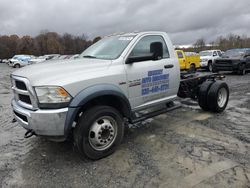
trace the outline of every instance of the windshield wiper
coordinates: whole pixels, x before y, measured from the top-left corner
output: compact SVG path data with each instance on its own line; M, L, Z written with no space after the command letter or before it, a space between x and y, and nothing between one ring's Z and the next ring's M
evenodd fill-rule
M86 55L82 57L86 58L97 58L94 56L88 55Z

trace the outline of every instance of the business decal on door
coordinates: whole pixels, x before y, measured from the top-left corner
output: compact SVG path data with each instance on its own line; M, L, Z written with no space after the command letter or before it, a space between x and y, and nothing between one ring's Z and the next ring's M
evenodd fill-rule
M163 69L161 69L157 70L149 71L147 77L143 78L142 77L142 82L141 86L142 90L141 91L141 95L143 96L151 94L159 93L167 90L168 88L169 90L169 74L165 74L163 73Z

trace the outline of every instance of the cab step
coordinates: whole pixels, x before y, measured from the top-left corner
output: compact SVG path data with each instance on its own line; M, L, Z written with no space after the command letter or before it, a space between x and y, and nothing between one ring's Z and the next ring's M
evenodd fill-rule
M166 107L160 109L144 114L140 114L140 116L139 117L134 114L133 117L133 119L131 121L132 124L138 123L144 121L148 119L159 115L170 111L175 110L181 107L181 104L179 103L171 102L166 104Z

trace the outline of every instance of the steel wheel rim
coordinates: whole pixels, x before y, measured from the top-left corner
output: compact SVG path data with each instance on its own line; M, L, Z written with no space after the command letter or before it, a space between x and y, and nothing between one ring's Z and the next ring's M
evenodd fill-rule
M227 99L227 90L225 88L221 88L218 92L218 96L217 101L219 107L222 108L225 106Z
M91 126L89 132L89 137L88 135L89 142L92 148L96 150L101 151L108 149L114 142L117 136L117 123L113 117L109 116L105 116L98 118Z

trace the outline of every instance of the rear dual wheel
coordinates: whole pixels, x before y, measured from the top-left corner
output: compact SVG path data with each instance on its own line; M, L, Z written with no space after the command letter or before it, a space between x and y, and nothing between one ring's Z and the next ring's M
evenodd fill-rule
M206 111L210 111L219 113L220 112L224 111L228 103L229 97L229 90L228 86L225 82L219 81L214 82L212 81L207 81L202 84L200 88L198 98L198 102L201 108Z

